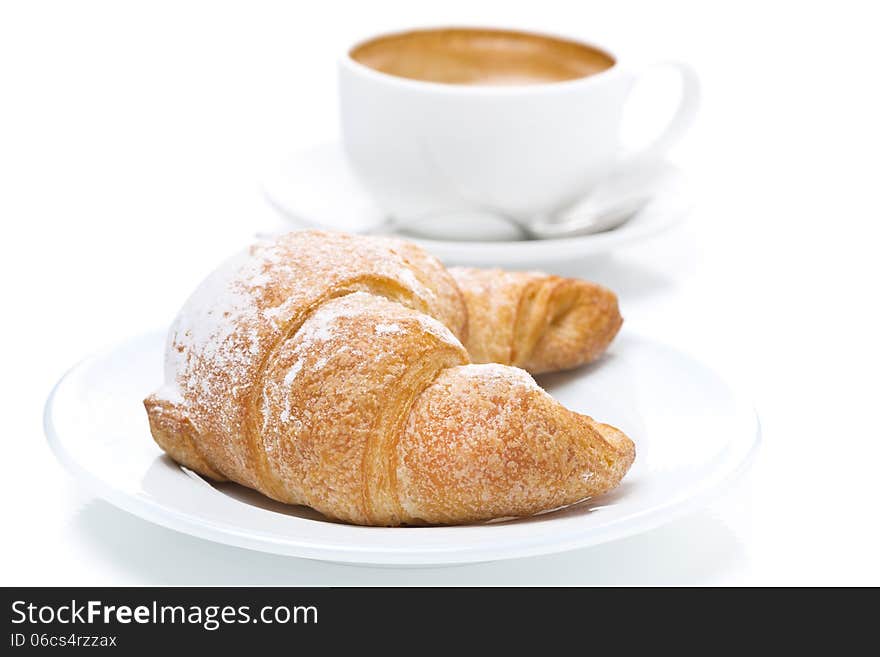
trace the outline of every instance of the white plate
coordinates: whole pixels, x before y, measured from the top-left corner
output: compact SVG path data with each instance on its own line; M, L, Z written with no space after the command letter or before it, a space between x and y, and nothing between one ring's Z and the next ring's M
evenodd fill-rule
M310 509L281 505L234 484L212 485L166 458L151 439L141 399L160 383L164 338L156 333L133 339L74 367L56 386L45 408L45 428L53 451L70 472L110 503L160 525L210 540L262 551L337 562L394 565L433 565L497 560L558 552L596 544L651 529L705 503L744 470L758 441L758 421L750 405L736 395L718 375L692 357L644 338L623 334L602 362L576 371L540 377L538 381L565 405L619 426L637 442L637 461L619 488L606 496L531 518L455 527L399 528L368 528L329 522Z
M671 227L686 217L692 206L683 174L672 165L667 164L658 172L665 182L654 198L622 226L606 232L562 239L524 241L512 239L516 232L506 222L482 215L472 221L505 238L460 241L432 239L412 233L400 234L424 247L447 264L510 267L519 267L549 262L568 261L610 252L618 248L653 236ZM317 227L356 233L374 232L386 219L358 182L346 163L341 143L330 142L293 155L263 177L263 189L271 204L296 228Z

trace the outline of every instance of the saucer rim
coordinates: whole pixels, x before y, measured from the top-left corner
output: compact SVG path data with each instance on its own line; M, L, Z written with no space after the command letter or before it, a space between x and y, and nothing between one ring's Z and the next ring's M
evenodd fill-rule
M651 200L629 220L613 229L596 233L547 239L519 239L505 240L491 239L457 240L437 238L397 229L379 222L367 222L363 225L349 227L333 226L305 217L288 203L282 190L285 183L284 170L294 163L326 149L344 150L340 139L330 139L290 152L261 177L259 186L265 201L292 230L314 229L347 232L356 234L389 236L411 241L431 251L438 257L463 258L470 263L477 262L486 250L506 251L499 261L524 262L552 257L567 260L580 256L608 252L619 246L627 245L656 236L687 220L694 210L695 204L688 191L687 177L684 171L669 159L665 159L662 165L669 169L671 181L663 186ZM657 209L656 204L660 199L671 197L679 199L673 208ZM551 254L555 248L565 248L566 254ZM373 206L377 216L383 215L377 206ZM638 221L647 214L651 220ZM369 196L363 191L365 200Z

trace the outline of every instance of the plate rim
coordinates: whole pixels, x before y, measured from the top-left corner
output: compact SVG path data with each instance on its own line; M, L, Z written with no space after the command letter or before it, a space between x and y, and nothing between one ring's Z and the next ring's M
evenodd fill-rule
M731 443L739 447L737 459L728 459L702 479L695 489L681 494L659 506L652 506L581 533L576 531L541 540L540 536L530 539L508 538L506 543L481 545L399 547L326 544L310 539L296 540L201 518L175 509L146 497L122 490L89 471L66 448L54 424L52 414L56 396L73 374L86 365L134 341L165 332L150 331L132 336L81 359L67 370L54 385L43 407L43 426L50 449L61 464L75 479L98 497L126 512L165 528L221 544L268 553L322 561L369 566L413 566L458 565L529 557L559 553L609 542L655 529L709 504L740 479L753 464L762 441L760 417L753 403L739 391L733 380L695 354L637 332L626 331L630 339L671 350L694 361L714 374L729 390L737 408L746 413L737 413L738 420L750 433ZM415 528L430 532L435 528ZM384 532L395 528L379 528Z

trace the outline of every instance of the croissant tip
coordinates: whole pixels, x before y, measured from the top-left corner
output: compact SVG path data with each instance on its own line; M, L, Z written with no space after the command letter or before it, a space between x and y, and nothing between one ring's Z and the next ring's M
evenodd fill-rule
M147 396L143 401L147 413L151 435L158 446L176 462L200 474L217 481L226 481L225 477L207 462L197 448L198 441L194 439L195 431L181 402L164 398L158 392Z

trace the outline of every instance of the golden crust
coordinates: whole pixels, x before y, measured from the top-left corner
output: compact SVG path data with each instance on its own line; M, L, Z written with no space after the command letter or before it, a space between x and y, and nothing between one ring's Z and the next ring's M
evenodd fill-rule
M400 511L394 486L394 473L389 471L387 455L392 450L414 400L442 369L469 362L461 343L439 321L381 297L358 292L323 304L278 351L261 383L263 403L261 438L271 468L288 497L282 501L308 505L329 516L362 524L394 525L406 520Z
M623 321L619 311L616 294L601 286L587 281L563 278L538 272L512 272L495 269L451 268L450 272L464 295L470 322L466 346L473 361L480 363L494 362L521 367L534 374L573 368L593 361L604 352L617 333Z
M213 273L187 302L168 334L165 387L144 401L155 441L176 461L213 479L231 479L283 502L308 505L333 518L366 525L466 522L495 517L535 513L606 491L618 483L635 456L631 441L620 433L563 408L539 388L525 371L499 365L471 365L462 341L468 339L468 299L445 268L416 246L397 240L305 231L256 245ZM528 353L552 352L540 334ZM482 332L487 321L476 312L469 320ZM538 291L554 299L564 284Z
M443 370L434 382L420 395L410 415L398 451L398 481L404 508L410 517L429 523L459 523L515 516L525 516L564 506L606 492L617 485L634 460L635 445L618 430L596 423L592 418L567 410L541 389L524 370L495 364L458 366Z
M151 433L158 445L173 459L180 464L217 481L224 481L225 477L214 469L202 455L198 447L198 437L189 420L183 413L181 407L170 402L156 395L150 395L144 401L149 420Z

